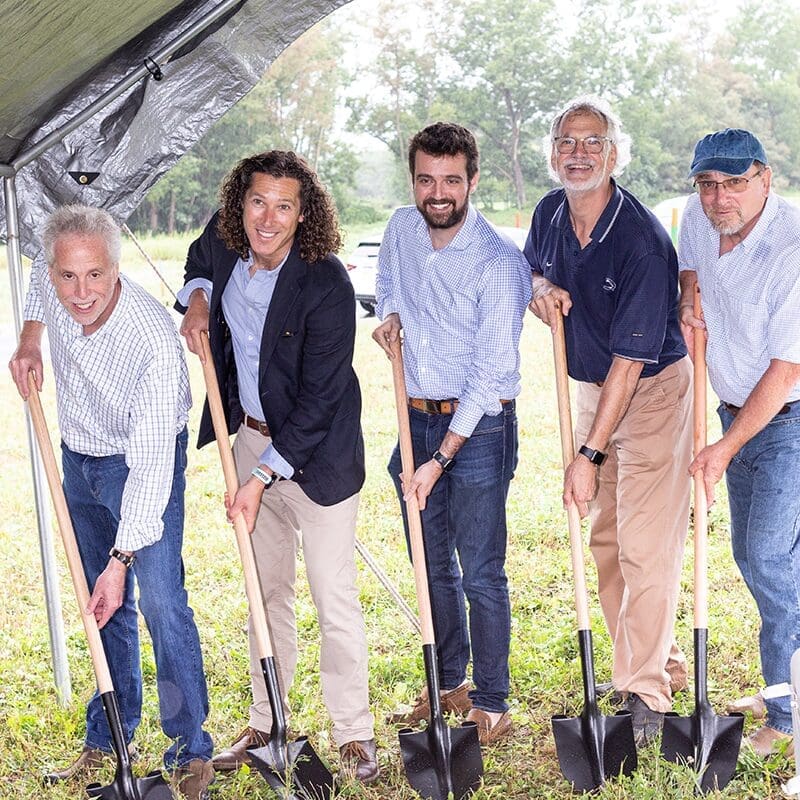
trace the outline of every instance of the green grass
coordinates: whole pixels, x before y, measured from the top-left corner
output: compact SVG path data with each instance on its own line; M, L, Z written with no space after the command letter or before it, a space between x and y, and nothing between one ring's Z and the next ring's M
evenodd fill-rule
M522 341L524 391L519 399L520 461L508 503L510 536L508 562L512 599L512 712L516 732L508 742L485 751L485 783L475 800L573 797L559 771L549 721L553 713L579 714L582 701L565 516L560 506L560 456L549 332L529 315ZM7 410L7 427L0 443L4 477L0 491L0 584L3 588L0 622L0 798L72 800L82 795L82 783L43 788L39 775L73 757L81 747L84 704L93 687L91 667L59 541L57 551L74 698L68 709L59 707L53 686L22 403L8 378L0 383L0 401ZM208 728L219 747L228 744L246 722L249 686L245 633L246 605L234 539L222 509L222 478L215 447L189 451L185 557L188 587L202 639L211 700ZM360 318L355 361L365 401L363 417L368 477L362 495L357 534L413 605L413 579L405 553L397 503L385 468L396 434L389 364L369 337L375 320ZM383 780L374 787L346 786L344 797L412 799L401 765L396 730L382 722L385 713L413 697L424 681L419 641L365 564L359 564L361 596L368 628L371 698L376 719ZM716 707L760 686L757 641L758 617L730 554L725 492L711 511L710 542L711 585L710 692ZM318 629L301 567L297 607L301 654L297 677L290 693L293 733L309 735L317 751L335 767L338 761L318 681ZM663 761L653 746L642 752L639 771L629 779L610 782L596 797L639 800L693 797L692 773ZM793 775L791 763L781 756L764 763L749 755L742 760L736 776L720 798L780 798L780 783ZM144 644L145 716L137 734L140 771L157 767L166 742L159 728L152 651ZM271 796L261 777L241 772L233 777L219 776L211 795L218 800ZM689 541L678 613L677 637L688 652L692 642L691 545ZM610 669L610 646L594 594L592 608L598 678L607 679ZM194 436L204 390L197 359L189 356L195 404L190 425ZM48 367L44 396L46 416L55 431L53 380ZM169 303L148 269L135 266L127 270ZM179 285L182 264L172 257L163 266L173 286ZM682 695L675 707L681 714L692 713L692 697ZM0 274L0 292L7 292L7 276ZM593 587L594 573L589 559L589 583Z

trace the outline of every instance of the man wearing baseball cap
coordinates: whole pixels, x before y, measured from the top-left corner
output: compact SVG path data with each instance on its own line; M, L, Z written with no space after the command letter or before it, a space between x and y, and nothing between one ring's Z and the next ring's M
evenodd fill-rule
M768 686L789 680L791 655L800 644L800 327L800 210L770 191L772 174L763 146L751 132L739 129L727 129L707 135L697 143L690 173L697 191L687 204L681 226L678 249L681 287L680 322L691 353L693 328L707 330L707 358L710 381L719 398L723 437L698 453L689 471L702 470L709 502L713 502L715 485L725 473L729 496L733 555L756 602L761 619L760 648L763 677ZM791 741L792 723L789 697L766 700L766 723L747 739L756 754L767 757L779 743ZM696 284L700 285L703 315L696 319L692 309Z

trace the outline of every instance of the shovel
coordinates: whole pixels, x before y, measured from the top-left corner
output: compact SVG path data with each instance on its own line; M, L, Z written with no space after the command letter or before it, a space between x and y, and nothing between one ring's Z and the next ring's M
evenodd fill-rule
M50 491L84 628L87 638L98 688L110 730L117 763L114 781L106 787L94 782L86 787L87 797L105 800L172 800L172 792L161 771L155 771L140 779L133 776L118 703L96 620L93 614L86 612L90 596L56 462L33 372L29 376L29 392L28 404Z
M725 787L734 774L741 742L744 720L742 714L716 715L708 700L707 685L708 593L707 564L707 500L702 470L694 474L694 647L695 709L690 718L671 713L665 715L661 747L661 752L666 760L688 763L700 775L699 790L704 792ZM694 456L706 445L706 384L705 337L703 329L694 329ZM699 318L701 314L699 286L694 296L694 315Z
M399 731L400 748L407 778L412 787L421 797L433 800L446 800L451 796L458 800L470 794L479 786L483 773L483 764L476 723L466 722L456 729L447 725L442 712L435 640L432 618L420 512L416 495L405 501L421 629L423 656L431 715L427 728L419 732L407 727ZM410 478L415 472L401 348L398 341L393 348L392 365L403 475Z
M268 784L279 796L288 800L329 800L333 793L334 780L331 773L318 756L305 735L287 744L287 727L274 657L249 533L243 515L239 514L234 521L234 530L242 564L251 620L273 718L268 744L262 747L248 749L248 754ZM228 494L232 499L239 487L215 370L207 338L202 336L203 357L202 361L209 405Z
M567 509L576 609L584 695L584 709L579 717L556 715L551 718L557 754L563 775L579 791L590 791L602 786L606 779L621 774L630 775L638 764L630 711L620 710L613 716L602 715L598 709L593 656L592 635L590 625L580 515L574 502ZM559 310L553 340L559 417L563 464L565 469L574 461L574 447L570 405L563 317Z

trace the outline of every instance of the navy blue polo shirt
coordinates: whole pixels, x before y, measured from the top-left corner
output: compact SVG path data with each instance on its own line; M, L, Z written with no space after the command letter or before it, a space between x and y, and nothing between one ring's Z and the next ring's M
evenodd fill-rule
M677 314L678 294L678 269L676 253L667 232L654 215L629 192L613 183L613 194L591 234L591 242L582 250L572 227L564 189L553 190L542 198L534 211L530 230L524 252L533 270L570 293L573 305L565 321L565 329L569 375L575 380L595 382L605 380L614 355L643 362L642 377L651 377L687 354L680 331Z

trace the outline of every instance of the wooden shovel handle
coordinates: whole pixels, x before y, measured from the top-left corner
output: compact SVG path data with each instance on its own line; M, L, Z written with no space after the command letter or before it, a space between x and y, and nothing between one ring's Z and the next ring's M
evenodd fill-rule
M695 593L694 604L694 628L707 630L708 622L707 536L708 506L703 471L699 470L693 475L694 489L694 545L695 549L694 580ZM693 443L695 456L706 446L707 438L706 410L707 406L706 355L706 338L704 329L694 328L693 333L694 368L693 407ZM693 301L693 312L695 317L700 318L702 311L701 306L700 287L696 283Z
M110 692L114 689L98 626L94 614L86 611L90 598L86 577L84 572L55 457L33 372L28 374L29 395L28 404L38 445L41 452L47 480L51 495L83 626L86 633L99 693L104 694Z
M260 659L272 658L272 650L264 605L253 552L251 539L244 516L240 512L233 521L236 540L243 569L246 593L251 617L251 621ZM202 363L208 401L228 495L232 501L239 487L235 464L229 441L229 436L216 374L207 336L203 333L200 338L203 352Z
M406 503L406 513L408 524L422 638L423 645L431 645L435 643L424 547L421 518L417 496L413 495ZM401 459L403 476L409 481L414 474L415 469L408 411L408 406L401 346L399 340L392 345L393 356L390 360L392 364L395 399L397 413Z
M556 330L552 333L558 407L563 466L565 470L573 461L575 457L570 402L565 339L563 317L559 310L556 322ZM589 630L590 626L580 514L575 503L571 502L567 509L568 525L574 584L574 596L578 626L578 630Z

